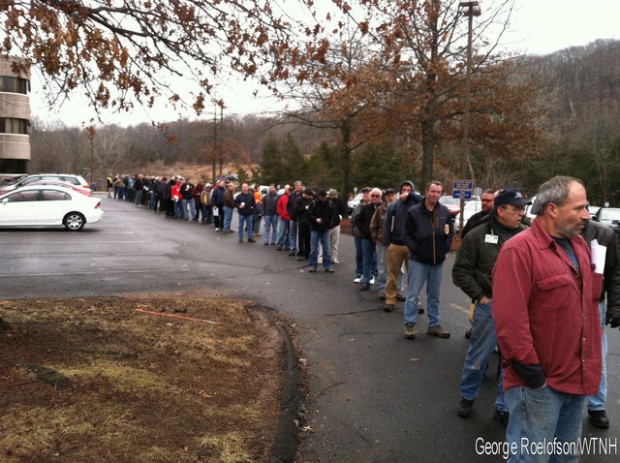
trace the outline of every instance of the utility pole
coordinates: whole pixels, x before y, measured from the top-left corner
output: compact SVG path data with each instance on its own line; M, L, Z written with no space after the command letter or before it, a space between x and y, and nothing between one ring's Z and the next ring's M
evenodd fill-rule
M217 147L217 105L214 112L213 127L213 149L212 164L213 180L214 185L217 179L216 172Z
M478 1L467 1L461 0L459 6L464 9L464 14L468 19L467 54L464 103L463 126L462 149L461 172L463 181L468 178L469 148L470 105L471 81L472 53L473 29L473 17L481 15L481 8ZM460 206L459 231L463 231L464 220L465 192L461 186L460 197Z

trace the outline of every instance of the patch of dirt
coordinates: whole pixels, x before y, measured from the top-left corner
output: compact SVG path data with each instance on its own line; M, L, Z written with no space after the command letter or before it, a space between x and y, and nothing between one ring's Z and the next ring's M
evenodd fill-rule
M20 462L149 462L255 462L268 461L280 407L282 344L277 331L262 313L247 302L212 298L153 298L48 299L0 301L0 316L11 328L0 332L0 461L7 463Z

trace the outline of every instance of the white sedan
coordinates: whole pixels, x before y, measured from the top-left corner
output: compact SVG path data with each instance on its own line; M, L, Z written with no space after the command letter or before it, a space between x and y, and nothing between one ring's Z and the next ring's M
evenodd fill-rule
M60 186L48 185L34 185L17 189L0 196L0 227L30 227L63 226L68 230L75 231L81 230L86 223L95 223L101 220L103 213L100 200Z

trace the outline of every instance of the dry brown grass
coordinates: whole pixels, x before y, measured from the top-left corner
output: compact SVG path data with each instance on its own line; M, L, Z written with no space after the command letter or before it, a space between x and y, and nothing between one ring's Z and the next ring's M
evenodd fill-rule
M275 429L279 406L281 346L277 333L262 314L243 302L229 300L193 299L82 298L68 299L1 301L0 316L10 323L12 330L0 332L0 462L145 462L253 462L267 461Z

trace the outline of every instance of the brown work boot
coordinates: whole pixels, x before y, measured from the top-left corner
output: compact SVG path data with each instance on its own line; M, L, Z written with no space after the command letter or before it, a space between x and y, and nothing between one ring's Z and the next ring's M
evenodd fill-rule
M446 338L446 339L450 337L450 333L443 329L441 325L436 325L432 326L429 326L427 331L427 335L434 336L442 338Z

